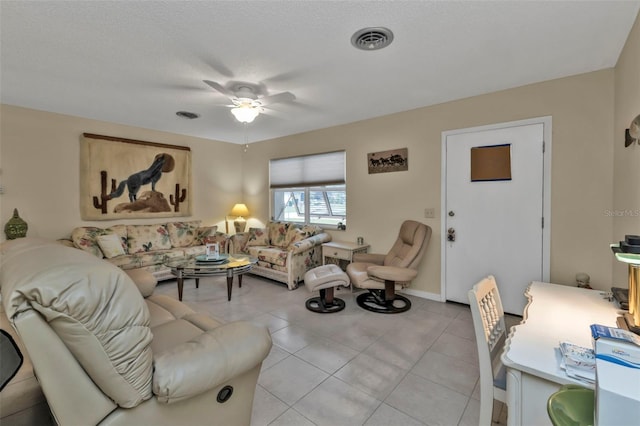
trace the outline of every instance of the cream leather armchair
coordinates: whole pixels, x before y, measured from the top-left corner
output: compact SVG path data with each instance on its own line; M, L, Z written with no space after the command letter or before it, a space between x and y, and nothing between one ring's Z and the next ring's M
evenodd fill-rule
M368 292L360 294L356 299L358 305L365 309L379 313L399 313L409 310L411 306L410 300L395 292L408 286L417 275L417 269L423 257L429 242L432 231L430 227L419 222L408 220L401 225L399 235L390 251L386 254L361 253L353 255L353 263L349 264L346 271L354 287L368 290Z
M269 352L272 344L268 329L246 322L221 324L209 317L194 312L187 306L168 296L152 295L144 299L130 278L119 268L82 251L44 240L26 238L5 242L1 247L0 281L2 300L6 313L24 344L55 420L59 425L185 425L190 424L249 425L255 389L262 362Z

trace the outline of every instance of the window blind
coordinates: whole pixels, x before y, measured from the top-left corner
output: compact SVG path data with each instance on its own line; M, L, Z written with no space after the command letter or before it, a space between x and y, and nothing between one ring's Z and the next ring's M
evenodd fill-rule
M270 188L286 188L345 184L345 151L337 151L333 152L279 159L270 160Z

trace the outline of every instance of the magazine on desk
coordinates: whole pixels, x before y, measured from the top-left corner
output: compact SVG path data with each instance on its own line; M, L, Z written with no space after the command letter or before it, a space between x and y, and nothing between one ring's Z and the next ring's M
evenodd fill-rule
M590 383L595 383L596 369L596 361L593 349L583 347L567 342L560 342L560 351L562 355L560 366L566 372L567 376L576 379Z

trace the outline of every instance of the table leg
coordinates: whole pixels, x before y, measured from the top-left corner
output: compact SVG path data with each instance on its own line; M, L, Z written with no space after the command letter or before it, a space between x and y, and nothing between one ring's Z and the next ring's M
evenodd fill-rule
M238 275L239 288L242 288L242 276L244 275Z
M196 289L200 288L199 287L199 278L195 278Z
M184 280L181 273L179 273L177 277L177 278L178 293L179 301L182 301L183 289L183 282Z
M231 301L232 289L233 273L231 269L228 269L227 272L227 285L228 301Z

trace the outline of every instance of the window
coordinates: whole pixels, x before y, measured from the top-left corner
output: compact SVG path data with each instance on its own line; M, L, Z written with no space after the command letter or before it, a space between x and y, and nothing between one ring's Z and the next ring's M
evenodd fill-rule
M346 224L346 193L345 170L345 151L270 160L270 184L272 200L271 207L271 216L273 220L289 221L304 224L316 224L321 226L338 228L340 224Z

